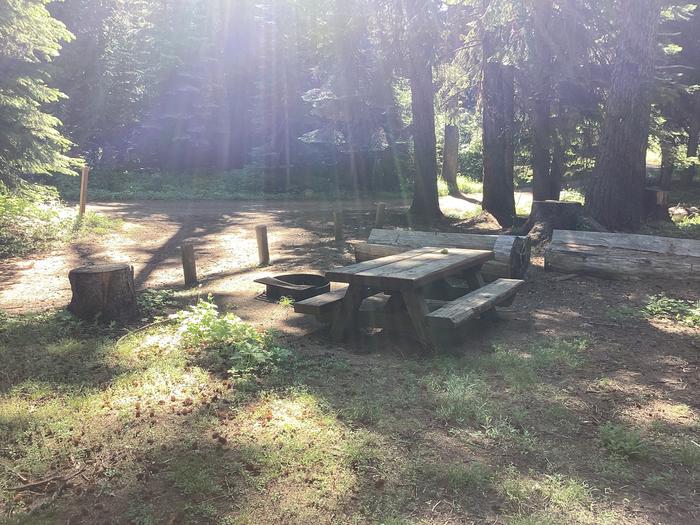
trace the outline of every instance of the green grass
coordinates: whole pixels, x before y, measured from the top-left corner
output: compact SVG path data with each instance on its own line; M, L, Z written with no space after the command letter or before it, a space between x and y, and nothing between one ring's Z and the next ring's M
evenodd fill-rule
M357 196L355 192L339 186L334 171L321 167L292 174L289 185L283 184L270 188L265 188L263 171L259 169L249 168L224 172L209 171L201 172L172 172L153 170L118 170L98 169L91 171L89 182L89 198L94 201L169 200L182 200L201 199L205 200L318 199L352 198ZM77 200L79 196L79 178L56 174L45 182L57 188L62 199ZM372 198L390 198L410 193L410 183L402 179L395 189L375 189L372 193Z
M183 294L165 290L142 293L139 299L145 325L158 318L159 323L124 334L124 327L82 323L63 311L27 316L0 316L0 511L10 523L63 522L77 513L88 523L119 515L135 523L414 523L418 519L444 522L457 515L470 519L494 512L503 523L614 523L620 509L607 500L602 489L611 485L625 496L624 486L643 483L661 492L666 473L674 474L670 484L682 493L698 461L690 434L659 433L654 442L655 449L668 445L668 459L629 462L618 451L611 454L582 423L574 386L589 365L590 342L584 338L543 338L521 344L501 342L492 353L416 359L376 355L358 357L337 351L278 353L273 334L258 331L207 302L182 307ZM85 465L85 470L51 502L57 486L42 487L34 492L7 490L26 481L69 472ZM628 443L628 434L615 434L610 443ZM250 353L264 355L264 361L251 367ZM29 513L45 497L47 506Z
M612 454L627 458L639 458L645 456L648 451L648 445L637 430L626 427L622 425L610 423L607 423L599 428L599 437L603 446Z
M24 187L16 192L10 192L0 187L0 258L14 256L24 256L36 251L48 248L55 244L93 235L103 235L116 230L121 226L121 220L88 211L82 218L78 218L77 210L66 206L61 202L55 189L36 185Z
M460 192L464 194L480 194L483 190L483 186L480 181L461 175L457 175L457 185ZM438 194L441 196L445 196L449 195L448 186L444 179L438 177Z
M651 318L657 318L675 321L691 327L700 326L700 301L694 301L671 298L662 293L649 297L648 301L643 310L644 315Z

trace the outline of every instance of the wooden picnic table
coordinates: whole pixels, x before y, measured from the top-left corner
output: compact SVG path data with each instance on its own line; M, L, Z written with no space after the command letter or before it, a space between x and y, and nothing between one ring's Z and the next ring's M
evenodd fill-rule
M376 294L384 292L400 299L407 312L416 335L420 343L427 348L433 348L432 339L426 317L430 312L425 292L429 286L451 277L459 277L468 282L470 290L475 290L485 285L480 272L483 264L494 257L493 252L488 250L425 247L328 271L324 274L331 281L349 283L339 307L335 312L330 333L335 340L342 340L357 324L358 313L363 300Z

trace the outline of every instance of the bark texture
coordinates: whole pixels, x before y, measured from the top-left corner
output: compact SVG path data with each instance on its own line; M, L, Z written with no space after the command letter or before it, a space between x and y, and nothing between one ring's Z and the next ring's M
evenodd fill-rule
M621 28L612 73L612 81L602 128L598 156L586 197L587 212L606 227L615 230L637 230L640 226L643 214L642 207L645 178L646 150L650 116L650 90L654 80L654 56L659 10L659 0L621 0L620 7Z
M439 206L437 182L437 165L432 60L431 32L425 29L427 8L425 0L406 0L406 14L408 18L409 36L409 70L411 94L412 126L414 145L415 177L413 198L410 210L412 216L429 221L442 216Z
M72 298L68 309L79 318L91 321L97 319L101 321L126 321L133 318L137 314L133 267L125 264L106 264L108 265L87 266L74 269L69 272L69 277L72 293Z
M675 145L671 139L662 136L660 143L661 151L661 165L660 170L659 185L662 190L669 190L676 161L676 156Z
M700 275L697 270L700 260L700 240L678 239L644 235L583 232L556 230L550 243L545 250L545 269L566 273L584 274L616 279L643 279L664 278L698 282Z
M444 131L444 140L442 170L442 177L447 184L450 195L455 196L460 196L460 191L457 184L457 179L459 159L458 155L459 145L459 130L457 126L452 124L446 124Z
M700 137L700 115L697 115L689 129L689 137L687 145L687 157L698 157L698 145ZM698 165L695 163L687 167L686 167L681 175L681 182L686 187L691 185L695 177L698 170Z
M514 153L513 139L514 117L514 69L490 58L490 53L494 48L493 35L487 34L483 36L484 58L482 83L483 127L483 198L482 207L496 218L501 226L510 227L514 224L515 212L513 173Z

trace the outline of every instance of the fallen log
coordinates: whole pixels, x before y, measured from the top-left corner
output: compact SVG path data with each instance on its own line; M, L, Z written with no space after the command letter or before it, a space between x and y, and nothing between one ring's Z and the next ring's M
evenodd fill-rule
M488 235L400 230L372 229L367 243L355 243L355 261L360 262L398 253L416 248L424 247L467 248L472 249L489 250L494 252L494 259L485 263L482 269L482 273L487 280L494 280L498 278L523 278L529 265L531 245L528 238L506 235Z
M644 235L555 230L551 242L545 249L545 269L549 271L583 274L615 279L630 279L651 277L689 280L700 280L700 241Z

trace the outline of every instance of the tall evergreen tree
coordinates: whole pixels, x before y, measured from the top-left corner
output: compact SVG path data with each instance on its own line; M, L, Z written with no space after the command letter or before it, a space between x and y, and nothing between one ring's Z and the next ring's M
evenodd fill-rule
M71 173L72 159L65 154L71 143L60 133L60 120L47 112L47 105L57 102L63 96L58 90L49 86L50 79L46 65L59 53L61 42L70 40L71 35L63 24L52 17L46 7L49 0L3 0L0 5L0 181L9 187L16 186L22 175L56 173Z
M619 6L620 33L617 42L610 89L602 129L598 155L591 183L586 195L586 207L591 216L612 230L638 230L642 218L643 191L646 172L646 154L649 128L651 95L654 76L654 61L657 38L656 32L660 16L660 0L622 0Z

